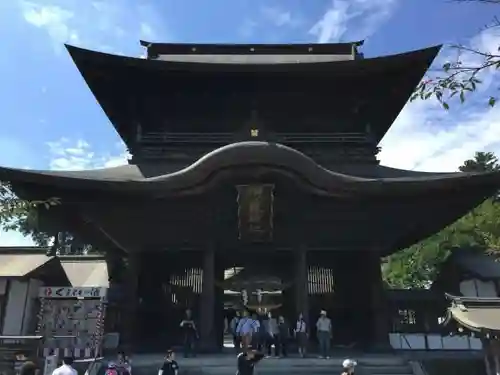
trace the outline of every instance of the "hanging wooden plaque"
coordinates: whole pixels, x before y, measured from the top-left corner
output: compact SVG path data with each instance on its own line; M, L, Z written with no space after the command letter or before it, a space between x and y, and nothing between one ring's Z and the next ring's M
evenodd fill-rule
M269 241L272 240L273 230L273 212L274 190L274 185L268 184L257 184L253 185L237 185L238 195L238 208L239 230L239 238L242 240L257 242Z

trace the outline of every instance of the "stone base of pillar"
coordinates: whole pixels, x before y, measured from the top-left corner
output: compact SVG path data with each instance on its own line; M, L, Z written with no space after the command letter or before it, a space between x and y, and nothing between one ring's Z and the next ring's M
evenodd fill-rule
M375 353L387 353L394 352L394 348L390 345L389 340L388 338L387 341L381 342L375 342L369 347L369 351Z
M216 339L214 338L208 341L199 341L198 344L197 348L197 352L201 354L212 354L221 352L223 350L216 343Z

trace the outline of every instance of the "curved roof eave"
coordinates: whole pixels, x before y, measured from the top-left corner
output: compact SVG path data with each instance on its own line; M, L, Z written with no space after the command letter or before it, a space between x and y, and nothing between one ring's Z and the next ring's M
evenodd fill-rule
M451 300L452 305L448 309L447 317L444 324L446 324L453 319L460 325L471 331L478 332L489 332L500 333L500 320L497 318L500 311L500 298L463 297L457 297L446 294L447 299Z
M119 66L133 66L139 69L153 69L176 70L180 69L191 70L211 68L212 69L222 71L228 71L237 70L242 67L246 69L250 67L261 70L268 68L285 67L289 71L296 69L310 68L319 69L327 67L331 67L337 69L344 67L348 67L354 70L358 69L363 70L371 66L377 66L386 67L388 63L392 65L396 68L401 65L408 65L416 62L425 63L428 68L441 49L442 45L438 45L418 50L385 56L345 61L319 62L286 63L280 64L224 64L192 62L175 62L159 60L155 60L133 57L117 55L85 49L67 44L65 46L76 65L80 66L82 62L90 62L94 64L112 65Z
M131 170L138 167L130 165L103 170L100 179L95 171L67 172L35 171L6 168L0 168L0 179L8 181L77 189L96 189L109 191L166 194L194 189L209 184L213 176L228 171L241 171L243 167L259 167L264 169L280 171L296 176L312 191L327 195L345 195L360 194L387 195L398 193L424 192L445 189L455 190L460 188L487 187L493 192L500 186L500 172L480 173L455 173L383 178L370 178L353 176L328 170L319 165L312 159L298 151L283 145L265 142L242 142L222 147L206 155L188 167L176 172L155 177L145 178L135 177ZM120 173L124 173L121 179Z

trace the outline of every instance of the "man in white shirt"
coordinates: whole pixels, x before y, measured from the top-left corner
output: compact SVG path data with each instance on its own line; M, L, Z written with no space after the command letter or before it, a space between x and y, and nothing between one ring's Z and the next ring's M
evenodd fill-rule
M320 353L320 358L329 358L330 350L330 344L332 329L331 320L327 317L327 313L325 310L321 310L319 319L316 324L317 334L317 338L319 343Z
M71 357L64 357L63 360L63 364L52 372L52 375L78 375L77 371L72 367L73 362L73 358Z

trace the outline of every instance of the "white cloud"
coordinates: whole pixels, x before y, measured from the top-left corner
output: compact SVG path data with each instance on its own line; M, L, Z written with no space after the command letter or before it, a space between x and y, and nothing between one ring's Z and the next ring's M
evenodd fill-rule
M118 144L117 147L110 147L110 152L106 153L100 153L95 151L89 143L84 140L79 140L73 141L66 138L61 138L60 140L48 143L50 162L50 170L83 170L115 167L126 164L130 155L126 151L123 143ZM26 237L17 232L11 231L5 232L0 229L0 246L36 246L30 237Z
M63 51L63 43L77 44L78 45L117 53L114 46L119 42L130 43L129 39L155 39L159 29L163 29L163 21L155 10L143 4L123 6L105 1L93 1L83 2L79 0L46 0L44 1L20 1L20 8L25 21L37 28L44 29L52 41L54 49L58 52Z
M91 145L84 140L80 140L72 141L66 138L63 138L57 141L48 143L50 159L50 169L55 170L81 170L113 167L126 164L128 160L129 155L121 144L120 149L115 152L107 153L98 153L93 149Z
M57 141L48 143L50 161L49 164L51 170L66 170L73 171L89 169L109 168L127 164L128 160L130 156L122 143L117 144L116 147L110 147L110 152L104 153L96 152L90 144L84 140L71 140L67 138L62 138ZM0 246L37 246L30 237L25 237L20 233L12 231L5 232L0 227Z
M490 151L500 155L500 105L490 109L486 104L490 93L498 88L500 83L500 77L496 70L484 72L482 77L483 83L478 86L478 91L470 95L462 106L456 99L452 104L450 111L445 111L435 100L419 101L407 104L382 142L381 162L386 165L401 168L425 171L456 171L463 161L472 157L476 151ZM482 51L497 51L500 41L500 29L488 29L471 40L470 45ZM435 66L440 66L446 61L450 61L456 57L455 51L445 48L435 62ZM465 53L460 58L467 66L471 66L481 61L481 57L470 53Z
M373 34L381 24L388 20L394 12L397 4L397 0L333 0L331 6L327 9L318 22L310 29L310 33L316 36L319 43L337 42L341 41L365 39Z
M292 14L291 11L274 6L273 7L267 6L260 9L260 11L263 17L274 25L278 27L288 26L289 27L296 27L302 24L302 19L298 15Z
M71 30L67 25L74 16L74 13L57 6L43 6L29 2L23 2L22 5L24 19L29 23L39 28L45 28L50 36L52 38L58 41L78 43L79 39L78 34L75 30Z

